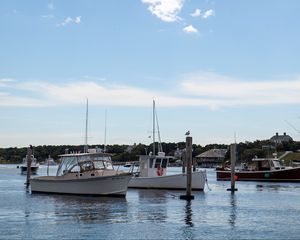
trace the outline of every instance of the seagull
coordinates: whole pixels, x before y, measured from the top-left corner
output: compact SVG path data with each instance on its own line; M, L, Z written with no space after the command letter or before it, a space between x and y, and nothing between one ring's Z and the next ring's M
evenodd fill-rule
M190 131L187 131L185 134L187 137L190 133Z

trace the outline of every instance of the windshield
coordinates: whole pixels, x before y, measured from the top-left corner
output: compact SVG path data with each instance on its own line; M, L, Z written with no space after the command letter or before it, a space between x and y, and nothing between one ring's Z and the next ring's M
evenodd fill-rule
M273 160L273 163L275 168L279 167L283 166L282 165L279 160Z
M61 162L57 171L57 174L55 175L59 176L63 175L67 172L72 169L74 169L74 167L78 165L77 158L75 156L71 156L69 157L65 157L61 158Z
M61 159L60 164L57 171L57 176L61 176L69 172L78 172L94 170L113 169L113 167L110 156L79 155L80 156L62 156Z

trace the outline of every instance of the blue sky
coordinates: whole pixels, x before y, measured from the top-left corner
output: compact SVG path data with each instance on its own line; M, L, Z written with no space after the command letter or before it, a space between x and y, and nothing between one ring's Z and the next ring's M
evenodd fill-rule
M277 132L286 132L299 142L300 116L300 43L300 2L296 0L235 1L207 0L125 0L25 1L3 0L0 4L0 147L36 145L84 144L85 102L89 98L89 144L104 144L105 114L107 110L107 144L117 144L150 143L151 128L152 98L156 101L162 141L171 142L185 141L185 131L190 130L194 143L203 145L213 143L232 143L236 132L237 141L250 141L269 138Z

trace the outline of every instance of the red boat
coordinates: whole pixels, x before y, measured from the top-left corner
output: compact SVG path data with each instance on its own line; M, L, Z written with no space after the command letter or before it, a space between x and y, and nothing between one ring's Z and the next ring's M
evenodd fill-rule
M279 159L275 158L254 158L250 164L240 169L235 170L235 180L240 181L259 181L280 182L300 182L300 167L288 167L284 166ZM227 180L231 180L231 173L230 169L217 169L216 173L218 181Z

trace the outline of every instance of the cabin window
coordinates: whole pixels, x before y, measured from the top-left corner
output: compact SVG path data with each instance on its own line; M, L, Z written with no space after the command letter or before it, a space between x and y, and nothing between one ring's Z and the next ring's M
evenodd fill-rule
M168 159L166 159L166 158L162 160L161 168L162 166L162 168L166 168L167 167Z
M81 170L82 171L87 171L95 169L94 168L92 161L87 161L80 164Z
M95 169L100 170L100 169L104 169L105 167L103 161L94 161L94 165Z
M161 166L161 159L159 158L157 158L155 164L155 168L157 168Z
M260 162L259 163L259 170L269 170L270 168L269 162L267 161L262 161Z
M273 160L273 164L275 168L280 168L281 167L281 163L277 160Z
M78 162L80 162L91 161L91 156L78 156Z
M107 161L106 161L104 162L103 162L106 169L111 169L112 171L113 167L113 166L111 162Z
M74 166L70 168L69 172L74 173L76 173L80 171L80 168L77 164L75 165ZM65 171L64 173L68 172L69 171Z

